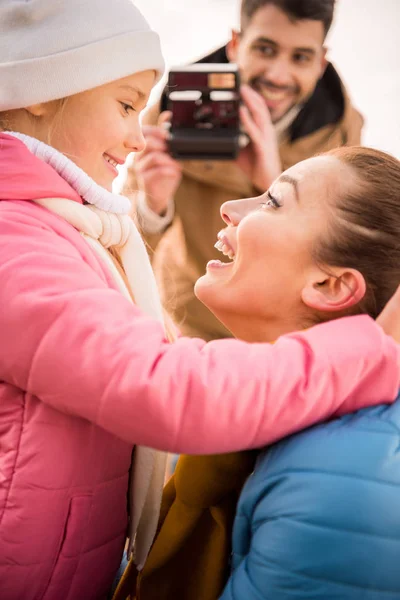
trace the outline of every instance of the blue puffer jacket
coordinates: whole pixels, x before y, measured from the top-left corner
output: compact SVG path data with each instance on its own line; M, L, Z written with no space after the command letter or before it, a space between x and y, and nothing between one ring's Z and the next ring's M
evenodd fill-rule
M400 396L392 406L381 406L365 410L313 428L283 441L261 455L254 473L247 482L240 499L233 534L233 572L220 600L400 600Z

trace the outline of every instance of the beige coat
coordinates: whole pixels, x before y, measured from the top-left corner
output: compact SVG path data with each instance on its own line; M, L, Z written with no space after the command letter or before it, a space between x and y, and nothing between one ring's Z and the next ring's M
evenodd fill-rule
M231 335L224 326L195 298L193 290L195 282L205 271L206 263L212 259L221 259L222 255L213 247L217 239L217 233L223 226L219 210L224 201L254 196L259 194L238 166L232 162L202 161L184 161L183 179L175 198L176 213L174 221L162 236L144 236L154 254L152 259L164 306L184 335L203 337L206 341ZM343 87L342 89L345 108L341 119L336 123L327 125L292 142L288 138L279 146L283 170L304 159L339 146L359 144L363 120L360 114L352 106ZM156 124L159 116L159 104L147 111L144 120L145 124ZM124 193L134 198L132 191L137 188L133 167L130 171Z

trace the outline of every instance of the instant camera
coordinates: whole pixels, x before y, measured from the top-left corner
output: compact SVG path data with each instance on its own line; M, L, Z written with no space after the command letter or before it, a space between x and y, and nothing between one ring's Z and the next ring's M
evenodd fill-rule
M185 67L174 68L170 70L167 88L167 108L172 114L171 121L168 125L169 131L169 152L175 159L208 160L231 160L236 158L240 149L248 144L248 138L240 129L239 107L240 103L240 84L237 66L232 64L218 64L199 63Z

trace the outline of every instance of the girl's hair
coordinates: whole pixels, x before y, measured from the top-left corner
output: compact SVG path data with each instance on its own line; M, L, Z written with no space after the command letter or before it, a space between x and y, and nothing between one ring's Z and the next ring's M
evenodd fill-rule
M46 140L42 140L51 146L52 136L57 127L61 126L63 114L68 100L68 98L63 98L58 100L52 101L54 104L54 114L48 132L48 136ZM16 109L10 111L0 112L0 131L12 130L14 127L14 114L23 109ZM37 117L36 117L27 112L27 114L33 125L34 128Z
M8 113L6 112L0 112L0 131L10 130L10 125Z
M356 177L356 182L336 201L330 222L329 233L325 239L321 239L315 249L315 258L317 263L357 269L364 277L366 282L366 293L364 298L355 308L354 313L367 313L375 319L400 284L400 161L388 154L374 149L359 147L341 147L325 154L334 157L351 168Z

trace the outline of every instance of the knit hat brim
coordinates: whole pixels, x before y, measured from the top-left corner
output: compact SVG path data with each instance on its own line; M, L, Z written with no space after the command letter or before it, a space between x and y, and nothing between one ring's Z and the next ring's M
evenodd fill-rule
M0 111L16 109L73 95L145 70L156 70L157 81L162 77L165 67L160 46L159 36L153 30L124 33L63 52L44 57L0 64Z

